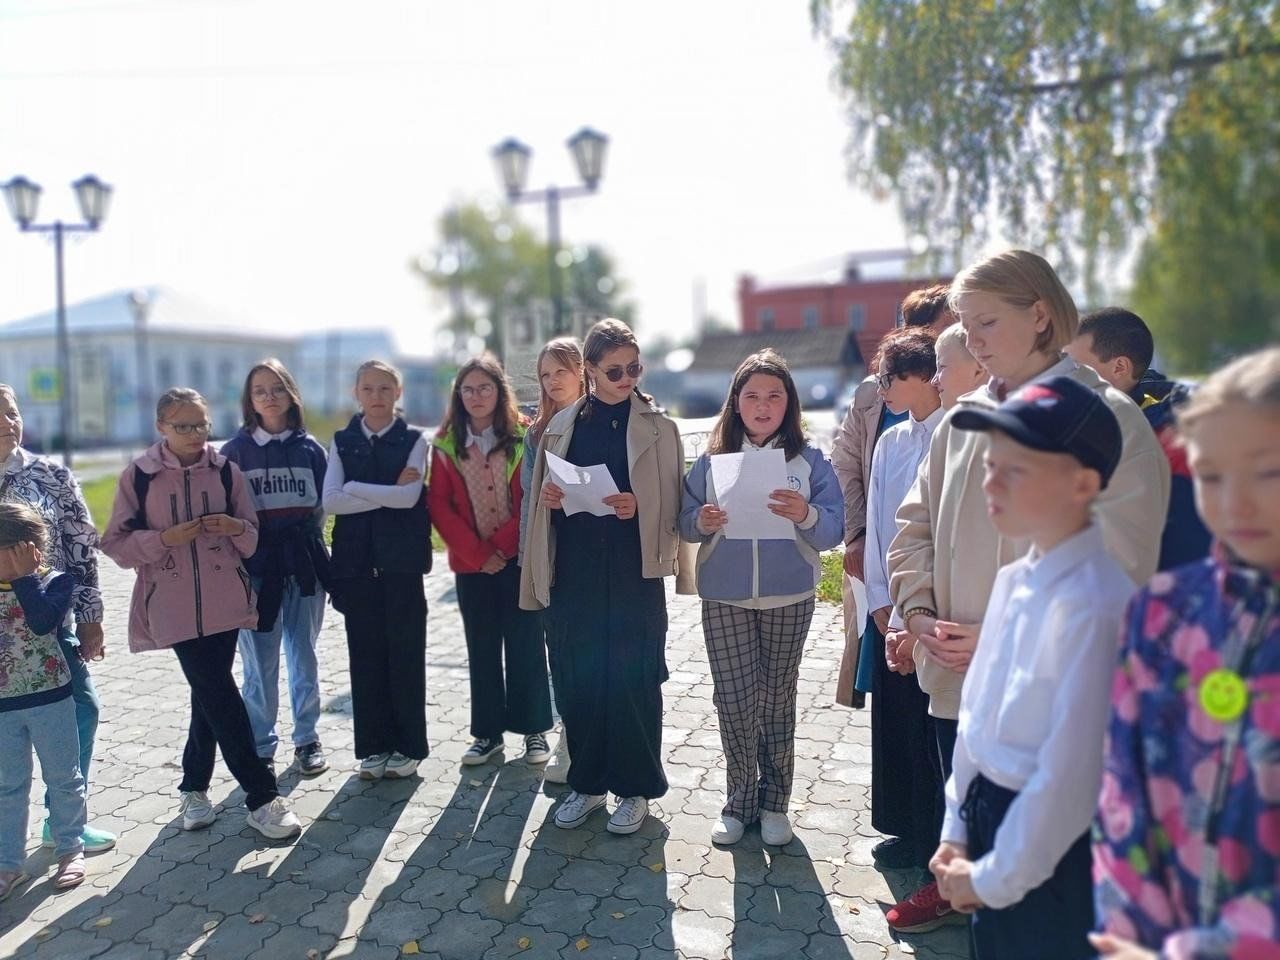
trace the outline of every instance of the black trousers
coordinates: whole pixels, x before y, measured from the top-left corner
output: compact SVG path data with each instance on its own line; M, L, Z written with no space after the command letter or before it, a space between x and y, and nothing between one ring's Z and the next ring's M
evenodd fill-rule
M871 797L872 825L878 832L901 838L916 851L918 863L923 868L937 848L941 824L938 805L939 781L936 735L928 715L929 696L922 691L914 674L903 675L890 671L884 657L884 639L872 622L863 642L872 635L878 643L874 655L871 697L871 720L872 774Z
M344 579L340 586L348 647L353 710L355 754L360 758L393 751L420 761L428 756L426 725L425 654L427 609L422 574L382 573L375 577Z
M552 726L546 655L541 619L537 613L519 609L519 567L510 562L497 574L473 573L455 574L457 597L467 645L471 703L471 735L476 738L499 739L505 731L526 735L545 732Z
M1095 924L1092 895L1090 835L1086 830L1068 850L1049 879L1012 906L1001 909L980 909L973 914L970 929L971 953L975 960L1086 960L1097 955L1085 937ZM975 861L991 850L999 827L1017 794L978 775L971 783L960 813L968 828L968 859Z
M651 614L617 635L609 636L607 631L587 632L573 628L574 610L567 604L554 602L544 618L556 649L554 682L571 758L568 783L578 793L599 795L611 792L620 797L640 796L653 800L665 794L668 786L661 760L662 702L661 684L666 678L665 655L666 609Z
M268 760L258 756L248 714L232 672L239 631L233 630L179 642L173 649L191 689L192 710L188 738L183 754L181 791L207 791L211 781L217 749L221 749L224 760L246 795L246 806L252 811L279 796L277 782Z

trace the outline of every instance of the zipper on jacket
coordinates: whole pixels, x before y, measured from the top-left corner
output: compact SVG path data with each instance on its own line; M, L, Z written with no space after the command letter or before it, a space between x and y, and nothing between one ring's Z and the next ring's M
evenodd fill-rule
M198 637L203 637L202 600L198 552L196 544L198 540L194 539L189 544L192 562L195 603L196 631ZM185 504L188 521L192 520L190 469L188 468L183 470Z

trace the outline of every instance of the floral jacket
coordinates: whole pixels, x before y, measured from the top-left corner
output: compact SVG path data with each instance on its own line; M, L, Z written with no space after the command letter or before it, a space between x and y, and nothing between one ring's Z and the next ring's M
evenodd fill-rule
M0 501L28 503L43 515L50 530L50 550L44 561L54 569L71 573L78 583L73 601L75 622L102 622L103 607L99 584L97 561L98 535L76 478L68 469L44 457L34 455L19 446L6 462L0 462Z
M10 583L0 582L0 712L30 708L71 696L69 668L58 643L59 632L70 632L66 620L76 586L75 578L69 574L47 571L41 576L27 576Z
M1114 678L1099 815L1094 830L1095 897L1099 922L1109 932L1138 942L1173 960L1280 958L1280 585L1275 576L1229 562L1220 547L1212 559L1157 574L1132 600L1126 616L1120 663ZM1223 666L1223 650L1232 635L1258 639L1244 678L1248 693L1237 751L1227 783L1220 818L1215 905L1210 925L1201 925L1200 904L1206 825L1228 725L1210 716L1200 704L1199 685L1208 673Z

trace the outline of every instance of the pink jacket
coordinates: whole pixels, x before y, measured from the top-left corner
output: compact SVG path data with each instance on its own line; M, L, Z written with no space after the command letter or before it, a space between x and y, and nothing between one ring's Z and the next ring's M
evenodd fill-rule
M240 470L231 464L231 501L229 505L219 471L225 459L210 445L195 465L183 468L162 440L143 452L123 471L116 492L111 519L101 542L101 551L122 567L139 571L131 599L129 645L132 652L165 648L190 639L243 627L256 628L258 620L255 597L242 561L256 550L258 531L255 508ZM244 533L231 537L201 534L188 545L170 549L160 539L166 528L204 515L223 512L245 521ZM146 493L146 529L132 529L138 506L135 485L136 470L153 475Z

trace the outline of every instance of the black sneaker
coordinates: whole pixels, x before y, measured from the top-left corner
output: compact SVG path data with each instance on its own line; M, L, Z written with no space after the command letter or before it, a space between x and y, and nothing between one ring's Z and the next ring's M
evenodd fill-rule
M301 746L295 749L295 759L303 776L315 776L327 770L328 763L321 744L319 741Z
M501 738L490 739L484 738L476 738L461 759L463 765L475 765L484 763L494 754L502 750L504 745Z
M890 837L875 845L871 851L874 862L879 866L889 869L909 869L921 866L920 862L920 853L913 844L902 838Z

